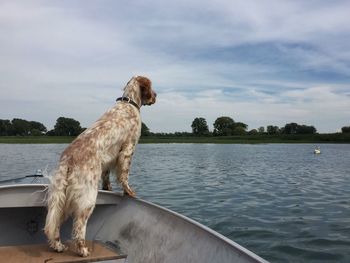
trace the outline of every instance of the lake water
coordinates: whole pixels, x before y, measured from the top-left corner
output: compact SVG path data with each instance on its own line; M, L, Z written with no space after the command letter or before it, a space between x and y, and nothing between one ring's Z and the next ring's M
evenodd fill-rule
M321 145L322 155L313 155L315 145L309 144L226 145L204 144L148 144L137 146L130 177L130 183L140 197L179 212L210 227L256 253L271 262L350 262L350 144L337 145L331 144ZM61 153L67 145L14 145L0 144L0 180L31 174L38 169L53 169ZM121 190L115 185L115 190Z

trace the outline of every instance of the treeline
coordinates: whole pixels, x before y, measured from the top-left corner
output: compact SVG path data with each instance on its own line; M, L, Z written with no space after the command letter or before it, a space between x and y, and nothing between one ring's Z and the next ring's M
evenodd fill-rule
M41 122L23 120L23 119L14 118L12 121L8 120L4 120L0 119L0 136L13 136L20 135L18 136L32 135L36 136L39 135L46 134L47 130L47 129Z
M266 134L270 135L283 134L315 134L318 132L314 126L300 125L296 123L287 123L284 127L280 127L273 125L268 125L265 130L265 127L260 127L256 129L248 130L248 125L242 122L237 122L229 117L223 116L216 119L213 125L213 129L212 136L222 136L243 135L247 135ZM210 134L208 125L204 118L195 118L192 123L192 133L198 135L206 135Z
M39 136L43 135L56 136L77 136L85 129L81 127L80 122L75 120L71 118L59 117L56 122L54 129L48 131L44 124L36 121L29 121L22 119L15 118L12 120L6 120L0 119L0 136Z
M242 122L236 122L230 117L222 116L217 118L213 124L213 131L210 131L206 119L202 117L198 117L194 119L191 125L192 132L159 133L154 133L150 132L146 125L142 136L172 137L182 137L201 136L205 137L216 136L230 136L253 135L298 135L317 134L317 129L313 126L306 125L302 124L301 125L294 122L288 123L284 126L280 127L273 125L268 125L265 127L261 127L254 129L248 130L248 125ZM345 126L341 128L342 133L350 133L350 126Z
M222 116L217 118L213 124L213 130L210 132L206 119L202 117L198 117L194 119L191 125L192 132L159 133L152 133L146 124L142 123L141 136L172 137L200 137L223 136L261 135L292 135L317 134L317 130L314 126L302 125L293 122L285 124L285 126L281 127L273 125L269 125L255 129L248 130L248 125L242 122L236 122L230 117ZM15 118L12 121L0 119L0 136L38 136L42 135L55 136L77 136L86 129L81 127L80 122L72 118L59 117L56 122L54 129L48 131L46 127L42 123L35 121L31 121ZM342 133L350 133L350 126L345 126L341 128Z
M205 118L199 117L194 119L191 126L192 130L192 134L199 136L205 136L209 135L216 136L223 136L246 135L279 135L277 134L286 135L296 135L317 134L317 130L314 126L310 125L300 124L293 122L285 124L282 128L274 125L267 125L265 129L263 126L255 129L248 130L248 125L244 123L234 121L231 117L223 116L216 119L213 125L213 132L210 132ZM342 133L350 133L350 126L345 126L341 128Z

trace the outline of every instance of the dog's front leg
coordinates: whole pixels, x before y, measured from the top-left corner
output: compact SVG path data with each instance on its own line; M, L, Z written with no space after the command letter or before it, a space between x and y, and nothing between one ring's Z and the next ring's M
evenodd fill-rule
M117 179L118 181L122 186L125 194L135 197L136 193L132 190L128 183L129 172L131 163L132 156L135 148L135 144L128 144L119 154L116 163L117 168L116 166Z

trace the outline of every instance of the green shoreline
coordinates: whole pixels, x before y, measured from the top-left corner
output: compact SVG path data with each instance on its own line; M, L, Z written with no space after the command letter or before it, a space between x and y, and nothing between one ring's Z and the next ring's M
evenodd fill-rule
M226 144L248 144L271 143L350 143L350 133L335 133L333 134L324 134L302 135L253 135L233 136L211 137L195 137L190 136L186 137L166 136L153 136L141 137L140 143L199 143ZM0 136L0 144L54 144L69 143L73 141L75 137L55 136Z

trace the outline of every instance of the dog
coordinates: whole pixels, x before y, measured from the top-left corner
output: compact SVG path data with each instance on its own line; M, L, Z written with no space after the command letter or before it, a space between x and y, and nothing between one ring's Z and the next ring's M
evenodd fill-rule
M123 188L125 194L135 197L135 193L128 184L129 170L133 154L141 133L140 106L145 105L151 105L155 103L157 94L152 89L152 82L145 76L135 76L125 85L123 96L117 99L117 104L108 111L89 128L79 135L63 152L60 158L58 166L53 175L48 190L47 206L48 211L44 230L51 248L58 252L64 251L67 247L60 241L60 225L71 215L73 219L72 237L75 250L80 256L85 257L90 254L85 242L85 238L87 222L95 206L98 190L99 180L103 177L103 184L109 186L108 171L114 170L117 176L117 180Z

